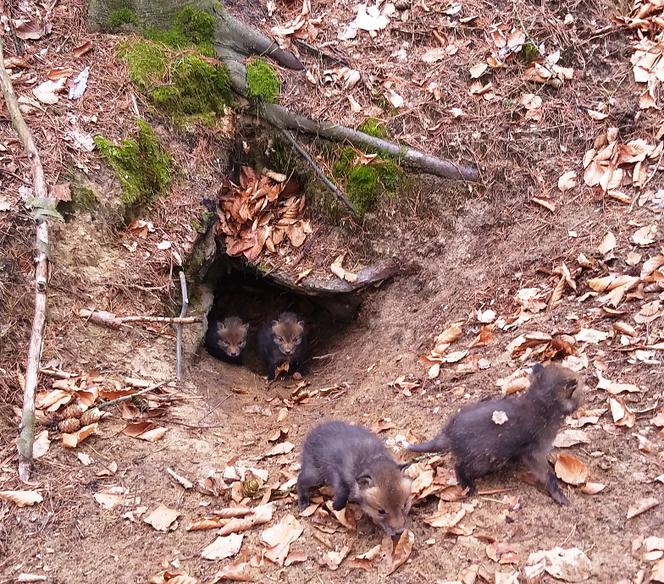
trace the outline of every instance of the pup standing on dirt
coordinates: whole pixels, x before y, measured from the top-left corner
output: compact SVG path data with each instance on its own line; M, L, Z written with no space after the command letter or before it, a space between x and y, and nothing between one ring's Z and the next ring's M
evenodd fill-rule
M260 330L258 336L258 348L265 372L270 381L275 380L277 370L288 364L286 371L291 374L297 372L302 372L306 355L306 336L305 324L293 312L282 312L278 318Z
M348 501L357 503L366 514L390 536L398 535L404 531L411 504L410 495L411 480L402 474L402 468L396 463L381 440L367 429L338 421L330 421L318 425L306 437L303 447L301 470L297 481L298 507L303 511L309 504L309 491L313 486L330 485L334 490L333 510L342 510Z
M462 488L468 487L470 495L475 492L474 482L476 478L497 470L512 461L518 461L525 465L545 487L550 496L562 506L569 503L546 459L563 419L578 408L582 400L582 383L574 372L557 364L551 364L545 367L537 363L533 368L530 386L525 394L483 401L467 406L452 418L438 435L428 442L408 446L409 450L417 452L440 452L451 451L455 456L457 481Z
M241 364L242 360L242 352L246 345L249 325L236 316L231 316L222 321L214 321L210 322L206 333L205 344L207 351L215 357L223 361L235 364Z

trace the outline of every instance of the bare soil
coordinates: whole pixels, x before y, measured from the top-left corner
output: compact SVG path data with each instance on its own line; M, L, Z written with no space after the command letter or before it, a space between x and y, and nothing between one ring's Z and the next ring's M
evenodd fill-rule
M297 475L297 457L304 435L323 418L339 418L371 426L388 417L395 426L379 435L392 443L398 435L424 439L438 431L445 418L466 403L500 393L495 382L533 361L515 357L505 348L520 334L536 331L573 335L584 327L611 332L614 321L594 298L582 300L588 278L613 273L638 274L641 267L626 264L627 252L639 251L647 260L662 246L661 210L647 204L624 206L583 185L581 158L603 126L589 120L584 111L598 100L614 99L610 122L620 126L625 138L652 138L660 120L650 112L632 118L637 93L629 71L632 38L623 30L592 38L592 29L607 25L609 8L597 2L544 6L518 1L495 6L477 2L464 8L481 16L471 30L459 28L461 52L456 61L437 64L446 97L437 102L403 72L410 67L415 79L428 69L419 60L400 64L392 72L397 89L413 107L388 122L398 137L429 151L481 161L486 175L485 190L460 193L441 183L424 179L409 208L403 202L377 212L360 233L334 230L338 248L315 251L309 261L318 263L350 248L350 260L393 256L404 266L404 274L364 294L362 307L351 326L324 331L304 388L315 395L295 404L291 397L299 381L281 381L271 385L250 370L217 362L190 341L182 394L158 421L169 430L159 442L141 441L122 434L122 410L113 407L97 433L73 451L63 448L55 431L49 452L36 463L33 486L18 483L14 442L21 391L17 365L22 364L31 316L31 222L17 204L11 215L0 213L0 342L4 343L0 365L0 490L37 489L45 501L24 509L0 501L0 583L16 582L20 573L41 574L51 583L146 582L170 561L205 583L232 560L206 561L199 552L216 538L214 531L186 531L189 522L231 502L228 493L218 498L183 489L166 472L167 467L194 482L239 460L269 471L269 485L279 485ZM257 582L330 583L353 581L410 583L457 581L461 570L479 564L491 583L526 565L529 553L558 547L583 549L594 569L587 583L647 582L653 562L643 558L642 538L664 535L664 483L654 480L664 472L664 435L652 422L664 399L660 350L645 361L622 349L618 334L604 343L576 345L577 353L589 359L582 373L589 387L584 411L607 406L607 393L597 389L597 366L609 380L638 385L641 392L622 396L636 416L633 428L615 426L608 410L596 424L585 427L591 443L565 449L589 466L589 480L606 484L606 489L593 497L565 485L572 505L563 509L513 469L482 480L468 520L469 535L453 535L423 522L437 509L435 496L416 504L410 514L415 543L409 562L387 577L385 560L376 560L366 572L342 564L336 572L319 564L326 552L349 546L353 556L382 543L382 534L364 518L355 531L301 517L304 533L291 548L307 554L307 561L282 568L265 561L253 570ZM108 378L172 379L175 366L173 331L167 327L142 327L120 332L100 328L76 316L80 308L92 306L122 314L177 312L178 294L170 276L177 268L171 254L154 250L167 237L185 257L196 239L189 221L223 177L214 160L219 143L210 134L179 140L168 127L158 127L183 170L170 197L158 203L149 218L158 230L144 241L83 214L54 231L54 268L43 362L68 371L96 371ZM557 93L545 88L545 115L540 125L528 125L500 99L491 103L467 94L467 69L484 55L482 30L495 21L520 22L531 34L566 47L570 64L584 73ZM444 365L438 378L430 380L418 357L429 353L435 337L454 321L464 323L459 348L467 347L481 330L475 311L490 308L505 319L520 311L514 296L522 288L538 286L546 300L560 278L554 271L564 263L572 269L579 288L566 290L559 306L539 312L515 330L494 328L490 344L472 349L465 363ZM98 113L102 132L118 138L133 106L125 74L112 58L113 38L96 34L89 64L108 67L77 115ZM377 41L366 38L339 44L365 74L384 79L389 56L408 38L416 46L433 44L429 32L438 25L442 4L430 1L434 14L414 2L409 22L395 25ZM630 319L645 303L662 297L653 292L626 298L617 317L630 322L645 345L663 340L662 316L643 326ZM68 48L82 42L82 2L62 2L53 34ZM155 509L160 503L181 513L175 529L162 534L143 522L137 508ZM350 3L328 2L320 40L334 41L338 27L352 18ZM339 93L309 95L309 114L336 105L341 123L358 123ZM265 459L271 433L286 426L294 451ZM5 120L0 137L20 166L12 171L28 179L27 166ZM127 489L127 503L107 511L93 497L114 487ZM514 565L498 564L487 555L487 545L507 542L517 555ZM629 240L637 227L653 223L660 227L653 244L640 249ZM240 559L261 557L260 527L246 533ZM579 171L579 188L564 195L555 190L557 177L571 167ZM264 10L245 10L242 3L228 3L238 15L267 30ZM504 97L518 95L526 85L516 71L503 78ZM615 260L602 257L595 250L608 230L616 235ZM275 498L275 523L287 513L297 514L292 495ZM628 508L649 496L661 504L627 521ZM302 95L285 72L286 104L303 103ZM52 184L62 170L60 157L45 155ZM298 13L301 7L280 2L279 23ZM596 259L595 269L582 272L576 259L581 252ZM531 203L532 195L551 195L555 212ZM445 111L462 104L469 117L454 122ZM561 21L567 11L575 14L579 28L565 30ZM109 104L111 94L118 109L104 115L94 98ZM425 112L432 128L439 117L444 126L426 132L419 125ZM368 108L372 87L362 87L356 97ZM651 452L640 451L635 433L650 439ZM662 171L653 176L648 192L663 188ZM66 114L62 108L49 131L56 136ZM453 459L445 455L440 466L450 473ZM48 390L54 380L45 376L39 389ZM93 464L82 465L78 454L89 454ZM21 182L2 182L14 194ZM417 382L406 392L398 379ZM266 319L276 307L265 298ZM284 406L289 410L284 421L276 419ZM116 473L99 476L115 462ZM63 40L68 22L73 36Z

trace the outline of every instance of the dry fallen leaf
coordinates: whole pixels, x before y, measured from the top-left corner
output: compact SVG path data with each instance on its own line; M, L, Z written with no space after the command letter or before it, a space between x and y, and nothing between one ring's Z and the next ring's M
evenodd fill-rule
M381 553L382 546L379 544L365 552L355 556L348 561L346 565L350 568L355 568L369 570L371 564Z
M529 567L540 566L554 578L568 582L580 582L588 579L592 574L592 564L590 560L583 551L577 548L564 549L557 547L550 550L534 552L530 554L527 562Z
M37 503L41 503L44 499L38 491L0 491L0 500L5 500L10 502L19 507L31 506Z
M605 255L612 251L615 247L617 242L615 236L612 232L607 232L603 239L598 247L598 252L603 255Z
M64 447L69 448L74 448L88 437L96 432L99 424L95 423L90 425L82 427L77 431L73 433L62 433L62 442Z
M346 557L351 549L347 546L344 546L339 552L332 550L325 553L321 559L320 557L319 564L325 566L332 571L336 571L341 563Z
M33 456L35 459L39 459L47 453L50 445L50 440L48 434L48 430L43 430L36 436L34 441L33 448Z
M635 422L635 415L620 398L616 398L610 397L608 401L612 417L615 425L618 426L623 426L628 428L632 428Z
M639 229L632 235L631 239L633 243L641 247L646 247L654 243L656 239L657 231L657 224L650 224Z
M585 494L589 495L593 495L597 494L605 489L605 485L601 483L588 482L581 487L581 491Z
M563 193L574 188L577 184L577 175L575 171L568 171L559 177L558 182L558 189Z
M558 434L554 442L553 446L557 448L567 448L584 443L589 443L590 439L584 431L579 429L566 429Z
M179 511L169 508L162 504L161 503L158 507L148 514L149 515L142 520L158 531L167 531L180 515Z
M244 536L241 534L231 534L227 536L220 536L218 537L201 551L201 558L209 560L219 560L234 556L240 551Z
M388 575L393 573L408 560L412 551L415 538L413 532L409 529L405 529L402 533L392 553L390 564L387 573Z
M285 560L288 555L291 543L298 539L303 532L303 526L292 514L286 514L279 523L265 530L261 534L261 540L266 543L269 549L265 553L265 557L278 565L283 566Z
M659 504L659 500L651 497L647 497L639 500L628 508L627 515L628 520L641 514L653 508Z
M296 447L292 442L285 441L275 445L267 452L262 456L268 457L280 455L289 453Z
M218 572L214 576L213 584L230 581L243 582L253 582L255 579L251 573L251 564L248 562L235 562L224 567Z
M573 455L565 454L559 454L555 464L555 472L557 477L569 484L578 486L585 483L589 474L588 467L580 460Z

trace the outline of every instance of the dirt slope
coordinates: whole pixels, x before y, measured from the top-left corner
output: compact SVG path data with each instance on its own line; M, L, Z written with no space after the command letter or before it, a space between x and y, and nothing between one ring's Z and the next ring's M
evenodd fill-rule
M593 567L585 582L645 582L657 567L662 545L646 554L643 537L662 536L663 466L662 293L656 265L664 239L656 194L663 186L660 158L645 165L650 180L640 191L625 183L608 195L584 183L582 159L598 137L618 126L621 145L636 137L656 145L661 116L638 108L640 89L633 81L629 59L637 41L634 31L609 27L613 7L595 3L535 6L530 3L464 4L461 14L445 4L415 2L374 39L361 31L356 40L337 41L337 34L355 15L350 3L315 4L312 17L320 17L318 43L332 42L362 73L364 81L352 92L363 111L353 112L340 85L307 88L285 73L285 104L352 124L380 109L395 136L437 154L476 160L484 166L486 188L460 197L441 185L424 180L416 202L376 212L348 247L364 244L374 255L394 256L412 271L367 294L356 322L319 351L303 388L296 380L271 384L248 370L219 363L203 352L189 358L185 383L128 406L111 408L95 434L74 450L61 447L59 433L50 427L51 449L37 462L34 485L20 485L15 475L13 405L21 396L14 365L20 362L30 318L30 221L22 211L0 214L2 325L2 387L6 403L0 411L0 491L31 488L40 491L44 502L24 509L0 501L0 582L15 582L21 573L40 574L50 582L146 582L170 562L203 583L234 561L244 561L257 582L504 582L523 581L529 554L558 547L582 549ZM509 471L481 480L479 495L464 501L465 518L450 532L425 523L436 511L457 512L461 503L441 500L442 492L418 501L410 514L414 545L409 561L389 577L384 552L364 570L351 567L350 558L383 543L381 534L364 518L353 532L322 511L298 519L305 531L290 547L308 558L283 568L264 559L260 533L296 509L291 495L274 495L274 520L248 531L236 559L202 560L200 551L215 539L215 531L187 531L190 522L232 503L231 491L218 497L200 493L197 483L213 472L244 462L268 472L268 485L275 488L296 476L299 447L306 432L322 418L337 417L372 426L392 426L380 433L402 456L397 437L425 438L437 431L445 417L472 400L500 394L496 381L554 354L579 370L588 384L587 402L574 419L605 410L584 428L588 442L555 451L577 456L588 469L588 481L607 485L598 495L584 495L578 487L564 486L572 504L563 510L517 472ZM214 168L214 138L202 134L190 144L171 143L183 173L170 197L158 203L150 218L157 230L144 241L134 234L102 229L94 218L80 217L55 232L57 245L44 362L66 371L96 372L105 387L128 376L159 381L174 376L173 339L169 329L111 332L72 316L89 304L119 313L160 313L178 303L170 278L174 256L155 247L166 238L184 255L193 243L190 214L221 178ZM490 73L493 99L471 92L469 70L496 49L490 26L522 27L551 53L560 46L563 64L576 72L557 89L525 81L526 65L516 59ZM124 136L122 120L132 119L131 91L121 70L94 81L79 116L97 114L100 126L112 137ZM53 35L30 45L30 55L58 39L68 51L88 37L81 27L82 2L61 2L55 11ZM429 375L419 356L428 355L438 334L457 321L464 332L445 354L468 349L469 355ZM301 6L282 2L270 20L266 10L228 2L228 8L266 30L299 14ZM142 402L157 414L153 421L168 431L154 443L121 433ZM161 503L181 514L172 530L160 533L142 520ZM94 36L95 48L86 58L94 70L112 64L113 38ZM632 276L621 297L605 298L593 279L613 275ZM27 167L6 123L0 136L17 167L9 172L28 178ZM497 313L488 343L468 348L482 329L476 311L489 309ZM294 450L265 459L273 432L286 427ZM349 546L349 556L336 571L321 565L328 553ZM64 135L65 107L33 120L55 119L50 136ZM563 193L556 188L559 175L576 169L578 185ZM432 65L421 60L428 48L458 47ZM435 461L438 478L453 481L451 456ZM395 111L385 104L386 81L407 105ZM649 498L660 504L627 520L628 509ZM52 184L63 170L54 151L46 158ZM5 173L1 176L15 204L20 182ZM120 96L114 116L103 112L104 95ZM523 93L542 97L542 108L519 106ZM316 80L328 66L302 55ZM168 467L197 485L186 490L169 476ZM610 117L598 120L587 115L605 103ZM95 165L94 154L68 153L71 158ZM520 291L534 288L539 302L526 302ZM559 287L565 264L574 285ZM41 81L57 59L34 70ZM652 224L659 230L635 237L637 231ZM631 199L628 205L615 200L617 189ZM51 391L54 379L44 376L42 390ZM448 114L455 106L465 111L459 119ZM160 137L169 140L169 128L159 128ZM513 341L530 332L525 346ZM28 81L18 91L30 94ZM624 165L631 178L635 165Z

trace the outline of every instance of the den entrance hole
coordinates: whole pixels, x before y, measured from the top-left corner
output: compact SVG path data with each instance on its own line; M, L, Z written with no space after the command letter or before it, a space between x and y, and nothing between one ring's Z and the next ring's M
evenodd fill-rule
M268 274L262 274L255 268L219 252L205 277L205 283L214 296L213 303L207 315L208 327L215 327L216 323L232 316L238 317L249 324L248 342L242 356L241 366L260 375L266 374L259 357L256 340L259 329L274 320L283 312L294 312L306 326L307 348L306 370L310 374L334 356L336 345L354 325L362 300L361 291L334 293L314 293L278 283Z

